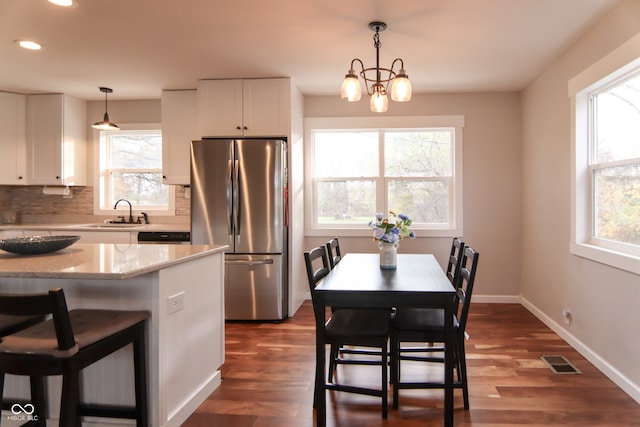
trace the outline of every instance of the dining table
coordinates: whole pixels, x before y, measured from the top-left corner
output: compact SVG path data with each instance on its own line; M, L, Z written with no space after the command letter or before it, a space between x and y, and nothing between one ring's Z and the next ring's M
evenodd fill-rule
M315 289L313 294L316 325L316 367L314 400L317 426L326 426L326 398L324 386L326 350L324 342L324 325L326 321L326 307L374 308L437 307L445 310L444 417L444 427L453 427L453 381L455 336L453 323L456 291L436 259L432 254L397 254L397 265L396 269L380 269L379 254L373 253L347 253Z

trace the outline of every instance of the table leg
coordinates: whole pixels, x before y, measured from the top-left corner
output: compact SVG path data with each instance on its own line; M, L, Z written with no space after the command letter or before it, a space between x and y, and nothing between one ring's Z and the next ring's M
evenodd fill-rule
M454 359L454 354L455 338L453 320L454 314L453 305L454 307L453 299L445 305L445 393L444 416L444 427L453 427L453 402L454 396L453 381Z
M324 387L325 371L325 354L324 335L325 313L325 308L323 304L314 304L315 317L316 321L316 365L314 391L314 406L316 410L317 427L321 427L326 425L326 399Z

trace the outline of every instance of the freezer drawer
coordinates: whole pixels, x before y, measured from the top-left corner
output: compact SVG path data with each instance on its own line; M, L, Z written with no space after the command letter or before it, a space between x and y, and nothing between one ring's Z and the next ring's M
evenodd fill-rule
M283 259L283 255L236 255L228 254L225 258L225 316L227 320L279 320L286 316L285 303L285 291L283 287Z

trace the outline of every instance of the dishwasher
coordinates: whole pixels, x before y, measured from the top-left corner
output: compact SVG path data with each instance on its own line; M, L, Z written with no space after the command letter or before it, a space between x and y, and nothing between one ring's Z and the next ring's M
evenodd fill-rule
M190 244L190 231L139 231L137 239L139 244L156 244L160 243L167 244Z

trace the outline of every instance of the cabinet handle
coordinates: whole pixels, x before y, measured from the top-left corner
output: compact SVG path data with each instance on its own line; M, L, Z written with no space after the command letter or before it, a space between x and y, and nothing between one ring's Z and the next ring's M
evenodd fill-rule
M24 178L22 176L18 176L18 180L22 180Z
M60 179L60 176L57 176L55 177L57 181L58 180Z
M236 130L241 130L241 127L239 126L235 127L238 129Z
M249 128L246 126L244 126L243 129L246 130Z

